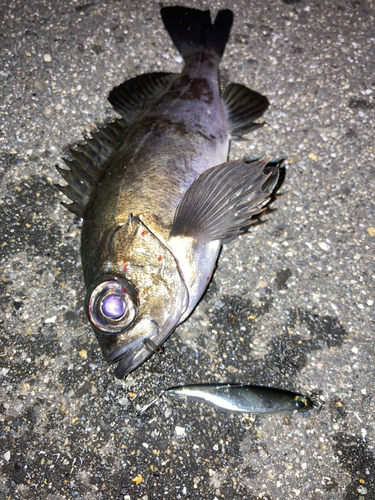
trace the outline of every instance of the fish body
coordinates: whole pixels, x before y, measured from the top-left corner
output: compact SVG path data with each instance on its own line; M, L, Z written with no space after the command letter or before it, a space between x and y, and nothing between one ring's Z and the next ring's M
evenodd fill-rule
M153 73L139 76L113 89L108 99L123 118L100 129L87 143L71 150L74 160L65 160L71 170L58 169L70 185L59 188L74 201L66 207L83 218L81 253L86 289L86 310L107 361L120 363L114 372L119 379L140 366L191 313L204 292L212 275L223 240L245 231L252 222L251 217L262 212L278 180L280 161L242 159L228 162L229 141L247 133L258 126L254 121L268 108L268 99L240 84L231 84L221 96L218 77L218 68L232 24L232 13L228 10L220 11L212 25L209 12L179 7L166 7L160 10L165 26L186 63L181 74Z
M167 389L164 393L165 395L179 398L184 398L202 403L224 411L237 413L260 414L283 413L302 412L310 410L314 407L314 403L307 397L301 394L273 388L258 386L234 384L203 384L199 385L192 385L173 387Z

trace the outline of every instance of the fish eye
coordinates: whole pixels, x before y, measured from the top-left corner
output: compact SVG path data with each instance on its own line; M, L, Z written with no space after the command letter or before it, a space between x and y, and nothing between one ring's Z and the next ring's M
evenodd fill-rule
M301 395L297 395L294 399L297 409L302 409L307 407L308 406L308 402L307 398Z
M100 307L101 307L101 311L103 315L110 319L117 320L121 319L124 314L126 310L126 301L124 297L115 293L110 293L102 299Z
M86 298L86 309L89 320L94 327L107 334L117 334L125 330L130 327L137 315L137 301L134 287L127 281L111 275L104 275L97 279L88 290Z

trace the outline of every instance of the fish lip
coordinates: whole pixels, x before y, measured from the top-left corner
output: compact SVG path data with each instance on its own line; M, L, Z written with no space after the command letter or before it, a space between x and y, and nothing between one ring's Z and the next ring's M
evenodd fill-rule
M115 362L119 362L114 372L116 378L121 379L125 377L131 372L135 370L156 352L161 352L160 345L172 334L175 329L175 327L170 330L167 334L160 335L159 327L155 321L151 321L157 326L146 338L144 336L141 341L140 341L125 352L122 358L116 358ZM149 339L149 343L145 342Z
M159 334L159 327L156 321L152 320L151 322L155 325L154 329L149 333L128 344L119 350L115 351L111 355L107 357L107 361L111 363L119 362L114 372L117 379L122 379L131 372L138 368L142 364L153 354L153 350L150 349L146 341L149 340L150 344L154 344L152 338L156 339Z
M142 344L134 346L129 350L127 352L125 356L121 358L114 372L116 378L121 379L125 377L131 372L135 370L149 358L153 353L146 348L142 342Z
M108 356L107 357L107 361L110 363L114 363L123 360L127 353L133 349L138 346L143 346L145 341L149 339L151 340L151 337L157 335L159 331L159 327L155 321L150 321L156 326L150 333L146 334L139 338L127 344L122 348L115 351Z

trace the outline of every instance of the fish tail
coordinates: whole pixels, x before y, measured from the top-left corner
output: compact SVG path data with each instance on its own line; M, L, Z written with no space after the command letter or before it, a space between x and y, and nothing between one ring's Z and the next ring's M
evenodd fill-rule
M210 12L193 9L177 6L173 7L165 7L161 9L161 14L165 27L172 39L174 43L184 59L189 55L197 51L204 49L210 49L215 51L221 59L228 39L233 19L233 13L229 10L223 10L219 11L213 24L211 23Z

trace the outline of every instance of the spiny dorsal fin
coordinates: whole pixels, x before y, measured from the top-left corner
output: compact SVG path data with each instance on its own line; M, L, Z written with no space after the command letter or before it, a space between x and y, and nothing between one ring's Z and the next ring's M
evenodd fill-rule
M140 75L123 83L112 90L108 96L108 100L117 112L121 114L128 124L132 121L142 108L142 107L174 81L178 74L157 72Z
M227 112L228 123L229 131L232 137L240 137L248 133L262 125L254 122L256 119L260 118L267 109L269 105L268 99L264 96L240 84L232 83L225 90L223 96Z
M271 192L277 181L282 162L269 162L269 159L254 160L246 159L231 161L212 168L202 173L189 188L176 211L170 237L179 236L192 237L203 243L215 240L222 240L244 232L254 222L250 219L264 210L264 206L270 198Z
M67 186L55 185L74 203L68 204L62 203L66 208L80 217L84 217L85 212L89 205L97 188L98 183L102 177L108 165L107 160L120 145L125 137L127 129L124 119L118 119L99 128L97 132L91 134L93 138L87 138L85 144L78 144L73 148L68 150L74 160L63 158L63 160L70 170L62 169L57 166L56 168L68 184Z

